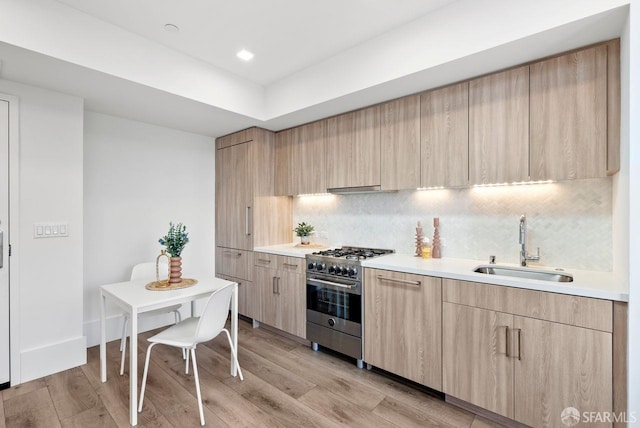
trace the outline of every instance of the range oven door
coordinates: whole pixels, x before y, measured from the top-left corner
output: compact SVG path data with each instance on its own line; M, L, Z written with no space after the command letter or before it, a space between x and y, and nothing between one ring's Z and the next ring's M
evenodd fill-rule
M307 277L307 310L326 315L328 317L360 324L362 316L361 309L361 293L360 284L355 282L330 280L314 277Z

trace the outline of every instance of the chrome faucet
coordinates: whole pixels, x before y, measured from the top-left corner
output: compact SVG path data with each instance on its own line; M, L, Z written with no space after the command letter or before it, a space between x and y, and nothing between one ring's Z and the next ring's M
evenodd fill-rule
M526 248L526 217L523 213L520 218L519 229L519 244L521 245L520 256L520 265L526 267L528 261L540 261L540 250L538 246L537 250L537 254L534 256L528 254Z

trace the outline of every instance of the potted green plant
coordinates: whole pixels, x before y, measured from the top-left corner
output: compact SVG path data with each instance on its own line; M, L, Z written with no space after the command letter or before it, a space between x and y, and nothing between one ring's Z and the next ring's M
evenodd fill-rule
M158 240L160 244L166 247L166 250L163 250L163 255L165 251L170 255L170 262L169 283L177 283L181 282L181 260L182 262L181 254L185 246L189 241L188 234L186 231L186 227L182 223L174 224L170 221L169 226L170 226L167 234Z
M294 230L297 236L301 237L301 244L304 245L309 245L310 241L309 238L310 234L314 231L314 227L312 225L308 224L305 222L300 222Z

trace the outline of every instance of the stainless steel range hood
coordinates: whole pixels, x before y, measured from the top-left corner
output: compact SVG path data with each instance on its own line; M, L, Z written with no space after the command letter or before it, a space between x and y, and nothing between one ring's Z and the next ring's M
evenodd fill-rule
M327 192L333 194L352 194L369 193L373 193L382 192L381 185L372 185L370 186L344 187L338 188L331 188L327 189Z

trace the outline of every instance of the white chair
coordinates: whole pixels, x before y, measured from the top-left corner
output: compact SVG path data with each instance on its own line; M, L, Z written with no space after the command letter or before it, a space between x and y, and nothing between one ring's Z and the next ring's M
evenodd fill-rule
M131 273L130 280L145 280L152 281L156 280L156 264L152 262L147 263L141 263L134 266ZM170 313L174 314L176 324L181 321L181 317L179 309L182 306L178 304L138 314L139 319ZM122 354L121 361L120 375L124 374L125 357L127 340L127 329L129 321L129 315L125 312L124 317L120 350ZM168 266L165 262L158 265L158 271L164 275L168 270ZM187 359L185 352L183 352L183 358Z
M224 328L228 314L232 293L237 284L231 284L214 292L207 301L200 317L191 317L172 326L147 340L151 343L147 349L138 413L142 410L151 351L154 346L159 343L192 351L191 355L196 388L201 425L205 425L203 409L195 351L198 344L204 342L209 341L218 336L221 332L225 332L227 337L240 379L244 379L238 362L236 350L233 345L229 331ZM188 372L188 357L187 359L187 374Z

